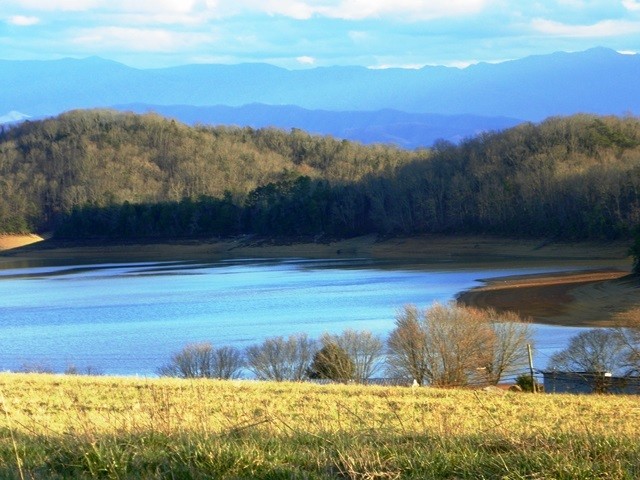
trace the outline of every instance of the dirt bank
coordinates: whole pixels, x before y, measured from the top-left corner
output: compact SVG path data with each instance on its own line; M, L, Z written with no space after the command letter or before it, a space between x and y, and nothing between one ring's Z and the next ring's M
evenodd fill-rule
M630 260L627 255L628 243L622 242L594 243L572 243L550 242L482 236L463 236L457 237L428 235L404 238L381 238L372 235L337 241L298 242L255 238L248 235L229 240L212 239L178 240L110 241L106 242L89 240L76 242L50 240L20 248L18 242L27 238L42 239L36 236L20 236L13 239L13 250L0 251L0 261L14 258L33 259L103 258L107 260L122 258L151 259L155 260L218 257L305 257L314 258L337 257L364 257L409 263L441 265L447 268L453 265L474 267L479 264L495 264L500 267L527 265L552 266L557 264L597 268L608 267L629 268Z
M628 271L612 270L506 278L489 281L485 285L458 295L458 300L465 304L484 308L490 307L500 311L508 310L515 311L526 317L531 317L535 322L555 325L576 326L616 326L624 315L640 307L640 282L629 275Z

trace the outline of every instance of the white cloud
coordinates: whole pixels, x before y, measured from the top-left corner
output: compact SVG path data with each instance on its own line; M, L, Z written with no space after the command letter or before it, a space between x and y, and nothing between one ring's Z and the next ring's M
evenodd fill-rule
M45 11L78 11L101 10L115 12L129 12L133 11L144 12L152 12L156 11L167 12L188 12L192 10L197 3L203 3L199 0L136 0L135 2L127 0L13 0L8 0L7 3L11 6L28 10Z
M558 50L579 51L598 45L621 50L635 50L640 41L640 0L537 0L528 3L514 0L0 0L0 23L30 28L13 28L10 36L0 37L0 57L52 57L95 54L136 64L183 63L187 60L223 62L267 61L294 69L311 65L354 64L379 68L418 68L425 65L445 65L463 68L478 61L490 61Z
M3 13L12 12L19 14L48 14L53 15L57 12L86 13L95 18L100 16L125 18L136 15L147 15L151 18L158 17L166 18L173 15L183 19L187 16L197 18L204 15L208 18L224 13L236 13L240 11L236 8L232 8L234 2L229 0L97 0L0 0L0 7ZM229 2L229 5L220 5L225 2Z
M236 2L231 1L223 7L219 7L222 12L232 13L235 9L244 12L259 12L266 13L270 15L280 15L296 19L303 20L309 19L317 12L317 8L312 5L308 5L306 1L288 0L240 0Z
M129 0L120 0L117 4L122 5L122 9L129 9L147 11L151 12L155 11L185 13L192 12L198 2L195 0L136 0L134 3Z
M100 5L100 0L48 0L44 1L40 0L9 0L7 3L11 6L32 11L87 11Z
M172 52L206 43L213 41L212 36L196 33L183 33L160 29L142 29L119 27L100 27L92 29L85 29L77 32L72 41L76 44L91 48L123 48L130 51L149 52Z
M238 0L232 3L244 11L263 12L272 15L280 15L302 20L309 19L315 16L349 20L359 20L369 18L391 17L409 20L428 19L467 15L471 15L480 12L495 0L452 0L446 1L420 0L323 0ZM220 13L226 10L221 6Z
M627 10L632 11L640 11L640 1L636 0L622 0L622 4Z
M296 58L297 62L304 65L312 65L316 63L316 59L314 57L308 56L300 56Z
M436 2L429 0L344 0L337 6L319 11L327 16L346 19L360 19L385 16L415 20L420 20L471 15L480 12L492 2L488 0L453 0Z
M9 17L8 22L13 25L20 26L30 26L38 24L41 20L37 17L33 16L16 15Z
M631 21L611 20L604 20L591 25L571 25L544 19L534 19L531 23L532 28L537 32L549 35L567 37L609 37L640 33L640 23Z
M498 0L451 0L445 1L423 0L139 0L133 1L125 0L5 0L7 6L19 12L86 12L97 18L109 19L113 25L129 25L134 26L156 24L200 24L215 18L262 14L286 17L299 20L308 20L314 17L321 17L348 20L361 20L371 18L392 18L410 21L472 15L480 12Z

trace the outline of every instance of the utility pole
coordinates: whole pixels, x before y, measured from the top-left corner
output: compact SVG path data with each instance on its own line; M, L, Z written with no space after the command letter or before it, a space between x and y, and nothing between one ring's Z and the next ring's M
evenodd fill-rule
M532 385L532 391L533 393L537 393L536 383L534 375L533 360L531 344L527 344L527 346L529 362L530 373Z

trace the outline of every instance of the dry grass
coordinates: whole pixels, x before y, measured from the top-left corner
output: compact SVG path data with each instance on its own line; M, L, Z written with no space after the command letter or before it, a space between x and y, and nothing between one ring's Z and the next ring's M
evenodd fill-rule
M355 479L414 478L637 478L640 474L640 404L637 397L542 395L445 390L299 384L243 381L216 381L152 380L11 374L0 375L0 478L346 478Z

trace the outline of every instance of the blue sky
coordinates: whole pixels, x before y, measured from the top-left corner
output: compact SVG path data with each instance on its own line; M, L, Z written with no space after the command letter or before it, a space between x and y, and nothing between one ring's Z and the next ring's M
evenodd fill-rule
M0 59L50 59L96 55L140 68L159 67L191 63L222 63L265 62L291 69L336 65L359 65L373 68L396 67L420 67L426 65L464 66L479 62L495 62L558 51L579 51L600 45L627 53L640 52L640 0L352 0L0 0Z

